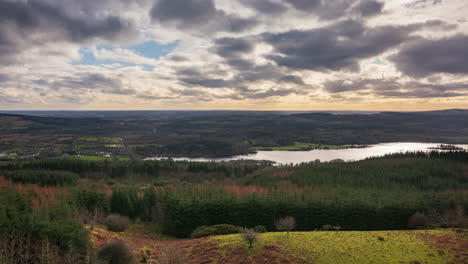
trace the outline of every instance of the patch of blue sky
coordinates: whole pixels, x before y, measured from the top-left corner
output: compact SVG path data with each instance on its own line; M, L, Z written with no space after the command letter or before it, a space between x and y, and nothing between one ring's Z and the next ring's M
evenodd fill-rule
M133 51L134 53L147 58L153 59L157 59L167 55L174 50L177 46L176 42L165 44L160 44L154 41L148 41L136 45L126 46L98 45L96 48L98 50L112 50L117 48L121 48ZM118 64L124 67L138 66L147 71L153 71L155 67L151 65L143 64L137 64L122 60L102 59L97 59L89 48L80 48L80 60L74 61L71 64L78 65L113 65Z

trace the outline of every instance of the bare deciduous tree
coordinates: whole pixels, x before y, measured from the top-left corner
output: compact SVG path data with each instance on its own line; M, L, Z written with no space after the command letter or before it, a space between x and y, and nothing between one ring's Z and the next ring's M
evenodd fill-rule
M288 217L281 218L275 221L275 226L277 230L282 231L287 231L288 236L289 234L289 232L295 229L296 225L296 221L294 217L290 216L286 216Z
M249 244L249 248L252 248L254 242L257 241L258 237L258 233L253 229L245 228L241 230L241 235L244 241L245 241Z

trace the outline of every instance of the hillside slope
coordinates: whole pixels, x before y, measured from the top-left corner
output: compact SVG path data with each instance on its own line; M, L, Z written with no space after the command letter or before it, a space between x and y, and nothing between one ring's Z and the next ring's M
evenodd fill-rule
M94 245L98 247L104 243L114 239L123 239L132 249L142 263L158 263L158 257L163 250L168 248L172 250L180 249L190 264L208 263L219 264L307 264L333 264L337 263L356 264L402 264L461 264L468 263L468 234L445 230L417 231L383 231L361 232L293 232L288 235L282 232L269 233L261 234L258 240L250 250L239 234L188 240L167 240L151 239L140 231L134 233L134 237L130 233L120 234L98 229L91 233Z

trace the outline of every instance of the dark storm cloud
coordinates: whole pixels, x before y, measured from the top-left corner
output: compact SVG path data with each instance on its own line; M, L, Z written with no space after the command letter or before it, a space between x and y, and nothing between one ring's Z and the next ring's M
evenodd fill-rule
M96 38L108 40L113 40L123 33L128 33L130 29L129 23L125 22L118 17L114 16L102 16L98 18L87 17L83 18L70 16L62 9L42 1L15 2L9 1L2 1L0 4L0 57L3 57L2 62L8 62L14 59L14 55L26 49L43 45L47 43L60 41L75 42L79 43Z
M436 40L420 39L407 44L395 55L390 58L401 72L414 77L424 77L432 74L439 73L464 74L468 74L468 62L466 58L468 58L468 36L464 35L457 35L450 37Z
M403 26L382 26L371 28L365 27L360 21L348 20L327 27L308 30L293 30L281 33L267 33L263 34L263 40L274 48L274 52L266 57L280 66L282 66L293 69L303 69L320 71L335 70L359 71L359 60L376 56L413 38L411 34L419 29L428 27L435 28L445 26L439 21L431 21L426 23Z
M284 0L299 11L308 12L306 13L312 14L323 20L332 20L345 17L349 15L359 16L364 17L372 16L381 13L384 5L383 2L372 0L364 0L360 1L352 0Z
M243 18L236 15L231 15L226 13L222 10L217 9L213 0L157 0L150 11L150 15L153 21L159 22L164 25L174 25L181 30L191 29L190 30L199 30L203 27L206 30L217 31L240 32L250 28L254 26L258 23L256 19L252 18Z
M280 3L269 0L241 0L240 2L245 5L257 11L257 12L270 15L281 14L287 11L287 7Z
M346 92L356 92L367 91L377 96L411 98L428 98L464 96L468 94L468 83L459 82L451 83L441 83L437 84L420 82L416 81L400 82L396 79L356 79L354 80L340 80L328 81L323 84L325 91L335 94Z

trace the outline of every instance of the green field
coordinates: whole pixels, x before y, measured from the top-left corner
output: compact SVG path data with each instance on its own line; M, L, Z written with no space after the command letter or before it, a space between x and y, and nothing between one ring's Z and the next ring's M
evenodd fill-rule
M293 232L288 235L284 232L266 233L260 235L259 240L255 243L253 248L249 249L246 242L242 240L240 235L229 235L210 238L221 247L221 255L226 255L228 251L238 248L243 248L251 257L268 246L276 246L285 251L287 255L301 259L308 263L321 264L333 264L337 263L356 264L374 263L379 264L419 263L434 264L453 263L454 258L451 252L438 248L432 247L424 242L420 237L427 235L438 237L445 237L460 236L461 241L466 240L467 236L458 235L453 232L444 230L433 230L429 231L383 231L361 232Z
M269 147L252 147L252 149L257 150L269 150L290 151L310 150L314 149L346 149L351 147L349 146L328 145L318 144L316 144L300 142L294 142L294 144L289 146Z

